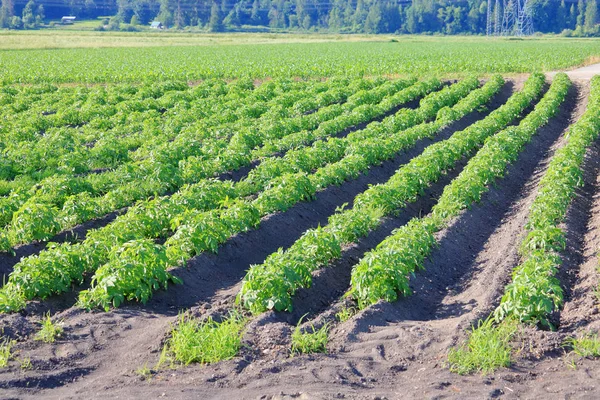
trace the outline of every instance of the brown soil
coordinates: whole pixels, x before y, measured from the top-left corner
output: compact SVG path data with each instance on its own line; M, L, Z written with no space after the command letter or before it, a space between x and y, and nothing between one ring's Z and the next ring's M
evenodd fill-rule
M593 144L585 161L585 186L579 190L564 227L568 233L568 244L560 277L566 293L566 307L554 317L559 329L555 332L527 329L522 336L524 346L513 366L489 376L460 376L450 373L444 364L447 350L465 338L467 328L494 309L518 259L516 250L522 237L529 207L537 192L537 184L555 150L564 144L564 132L585 110L588 84L577 83L558 115L541 129L501 181L485 195L480 203L465 212L449 227L438 235L439 245L426 264L426 270L418 273L410 283L415 294L391 304L382 302L364 310L343 324L335 321L334 314L349 303L341 297L348 288L352 265L397 227L430 210L446 184L460 172L466 161L429 188L419 199L356 245L344 249L343 258L330 267L315 273L313 286L296 293L293 313L267 313L251 321L247 329L241 354L234 359L207 366L193 366L161 370L144 380L135 370L156 364L164 340L179 311L188 309L198 315L220 315L230 307L249 264L258 263L279 247L287 247L307 229L322 224L333 211L372 184L386 181L398 167L420 153L431 141L423 140L414 148L353 181L320 192L315 200L266 218L259 229L231 238L216 255L204 254L193 259L187 267L173 271L186 283L156 294L147 305L127 304L114 311L86 313L72 306L76 296L69 295L30 305L25 313L0 317L5 336L17 339L17 359L30 358L33 369L21 370L18 359L0 373L0 398L96 399L119 398L285 399L334 398L359 399L438 398L599 398L600 367L597 362L572 358L560 346L566 337L600 327L597 298L594 290L598 283L596 252L600 245L600 143ZM327 354L289 357L289 335L302 315L318 326L327 320L332 326ZM44 344L31 340L42 313L49 309L64 321L65 333L55 344ZM474 113L443 131L435 140L442 139L484 117L490 111ZM490 110L501 105L522 82L509 83L493 101Z

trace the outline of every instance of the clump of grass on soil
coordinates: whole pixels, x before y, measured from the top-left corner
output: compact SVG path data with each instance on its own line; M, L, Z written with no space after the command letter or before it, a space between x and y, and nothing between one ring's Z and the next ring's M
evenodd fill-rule
M448 362L450 371L463 375L478 372L485 374L491 373L499 368L509 366L512 360L511 356L512 350L510 343L517 332L518 326L516 321L508 319L496 325L493 319L489 318L480 322L477 328L473 329L466 342L461 346L450 349L448 356Z
M329 324L324 324L321 328L317 329L311 324L309 328L305 331L301 330L300 325L302 321L302 317L292 334L291 351L292 355L296 354L319 353L325 353L328 340Z
M52 321L49 312L45 317L42 322L42 326L40 330L35 336L35 340L42 341L46 343L54 343L56 339L61 336L63 332L63 328L60 326L60 322L54 323Z
M571 348L574 353L579 356L583 358L596 358L600 357L600 340L597 333L593 332L587 332L579 338L571 337L573 338L568 338L565 342L565 347Z
M12 357L12 347L14 346L15 342L8 339L4 339L0 344L0 368L8 367L8 363Z
M166 361L175 362L185 365L196 363L206 364L233 358L240 350L243 330L247 319L236 313L231 313L227 318L220 322L216 322L210 317L203 321L180 314L178 324L172 328L170 337L166 342L157 368Z

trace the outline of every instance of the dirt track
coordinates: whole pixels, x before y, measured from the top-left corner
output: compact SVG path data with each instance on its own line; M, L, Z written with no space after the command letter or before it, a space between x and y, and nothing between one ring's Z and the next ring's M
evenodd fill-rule
M190 309L200 315L217 314L231 306L242 276L250 264L260 262L279 247L287 247L308 228L324 222L333 211L372 184L385 181L401 165L421 152L432 141L424 140L418 146L349 183L321 192L313 202L300 204L283 214L272 215L258 230L233 237L217 254L197 256L187 268L175 271L186 283L157 294L145 307L130 304L111 312L85 313L72 306L74 298L66 295L28 308L29 316L15 315L0 317L6 336L25 337L36 329L34 323L48 306L65 321L65 338L50 346L29 340L18 346L21 356L30 356L34 370L22 371L16 363L0 374L0 398L96 399L172 398L176 399L339 398L365 399L388 398L599 398L600 363L580 360L575 370L569 367L560 345L569 334L599 327L598 301L592 290L598 283L596 252L600 245L600 184L597 179L600 168L600 144L589 150L585 166L585 186L579 191L565 226L570 235L561 280L567 295L564 310L556 317L561 324L557 332L526 331L523 336L526 346L514 366L487 377L477 376L461 377L449 372L444 366L446 351L465 337L466 327L494 309L518 259L516 252L526 220L528 208L536 193L538 181L554 151L563 144L565 131L584 111L587 99L587 84L578 80L557 117L539 131L504 178L476 206L462 214L455 223L439 235L440 244L422 271L410 282L415 295L394 303L376 303L345 323L335 324L330 337L329 354L289 357L289 333L304 313L316 324L331 320L344 301L339 299L349 285L350 269L360 256L413 216L428 212L447 183L459 173L464 163L430 188L424 196L352 248L345 249L344 256L335 266L316 273L313 287L297 293L294 313L267 313L252 321L244 337L246 346L239 357L214 365L162 370L146 382L135 371L158 360L161 343L180 309ZM484 117L486 113L474 113L446 129L435 140L440 140ZM500 106L522 82L508 83L489 108Z

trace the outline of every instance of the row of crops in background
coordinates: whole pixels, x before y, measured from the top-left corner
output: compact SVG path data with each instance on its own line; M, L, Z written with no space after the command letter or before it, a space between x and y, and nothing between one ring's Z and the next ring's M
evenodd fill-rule
M253 109L260 108L260 113L244 114L243 101L231 101L238 104L236 113L241 114L223 125L192 119L171 134L160 135L160 129L154 133L159 139L149 139L148 143L134 150L116 147L120 153L129 154L112 168L105 167L95 173L83 174L70 168L43 171L52 175L40 180L35 179L40 171L18 175L18 179L5 180L6 196L0 199L0 220L5 227L5 247L50 237L60 230L105 214L150 196L176 190L184 185L246 165L260 156L293 147L386 112L401 102L408 101L428 88L420 84L411 89L407 88L415 80L401 80L389 82L356 79L350 85L344 80L331 82L330 86L316 83L321 92L301 86L300 90L269 96L265 104L257 104L257 97L263 96L264 90L261 85L256 91L246 90ZM65 155L76 153L85 161L88 154L80 149L96 149L97 142L89 146L85 144L71 153L64 151ZM5 149L5 163L9 165L15 156L13 149ZM217 121L223 117L217 106L211 113ZM127 125L126 129L142 129L146 126ZM56 146L57 159L61 159L60 147ZM38 151L47 153L49 148L41 146ZM440 83L433 81L431 88ZM306 114L318 108L317 112Z
M299 43L219 46L81 49L13 50L0 52L0 83L80 82L95 83L138 82L142 80L194 80L214 78L231 79L246 76L255 78L294 77L352 76L392 74L413 74L424 76L432 74L499 73L522 73L563 69L582 64L599 53L600 44L593 40L572 40L548 39L526 40L494 40L459 38L448 38L433 41L425 39L403 39L397 42L359 42Z

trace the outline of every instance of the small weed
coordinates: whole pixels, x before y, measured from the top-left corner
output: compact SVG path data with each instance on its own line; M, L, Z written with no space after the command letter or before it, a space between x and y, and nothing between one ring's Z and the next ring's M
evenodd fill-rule
M336 312L336 317L338 321L342 323L348 320L354 316L355 314L356 316L357 310L353 307L343 307L337 314Z
M28 370L33 368L31 360L29 357L27 357L19 360L20 364L20 368L23 370Z
M462 375L476 372L480 372L484 374L490 373L501 367L506 367L510 365L511 361L511 350L510 342L516 333L518 326L516 322L508 319L497 325L494 323L493 319L489 318L486 321L480 322L477 328L473 329L466 343L459 347L450 349L448 356L449 370Z
M56 339L60 337L63 332L63 328L58 325L62 322L53 323L50 317L50 313L48 313L42 322L42 327L38 333L36 334L34 339L42 341L46 343L54 343Z
M320 329L316 329L311 323L310 328L312 332L302 332L300 325L302 321L302 317L297 326L292 334L292 345L291 349L292 355L297 354L303 354L320 352L325 354L328 340L329 323L324 324Z
M600 340L597 333L589 332L578 338L569 338L565 341L564 346L566 347L570 347L574 353L583 358L595 358L600 357Z
M12 347L14 346L15 342L16 341L11 341L7 339L3 339L5 340L0 343L0 368L3 368L7 366L9 361L12 357Z
M186 318L184 314L180 314L178 326L172 328L171 337L167 340L157 367L168 361L172 363L175 361L185 365L192 363L210 363L233 358L237 353L241 345L242 332L246 322L244 317L236 313L231 313L228 318L219 323L210 318L202 322L195 318Z
M600 286L596 286L593 292L597 300L600 301Z
M145 380L150 380L152 377L153 372L152 371L150 368L148 368L147 364L144 364L144 366L136 370L136 373L142 378Z

